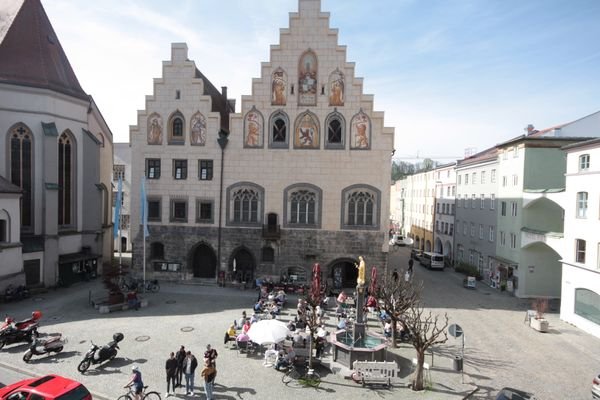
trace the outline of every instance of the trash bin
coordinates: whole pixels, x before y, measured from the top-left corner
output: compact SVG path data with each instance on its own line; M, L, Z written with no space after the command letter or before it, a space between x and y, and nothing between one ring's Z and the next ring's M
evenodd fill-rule
M453 362L453 369L456 371L462 371L463 369L463 358L460 356L455 356Z

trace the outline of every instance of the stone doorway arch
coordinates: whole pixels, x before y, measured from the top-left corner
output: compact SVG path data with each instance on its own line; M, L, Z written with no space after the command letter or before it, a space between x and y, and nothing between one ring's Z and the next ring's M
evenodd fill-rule
M216 255L212 247L204 243L199 243L191 251L191 265L194 278L215 278L216 274L217 260Z
M253 282L255 278L256 261L250 250L244 247L240 247L232 252L231 256L228 263L228 272L233 279L246 282Z
M329 264L327 277L332 280L332 289L337 292L341 291L343 289L352 288L356 288L356 281L358 274L357 268L355 267L356 259L346 258L341 258L333 261Z

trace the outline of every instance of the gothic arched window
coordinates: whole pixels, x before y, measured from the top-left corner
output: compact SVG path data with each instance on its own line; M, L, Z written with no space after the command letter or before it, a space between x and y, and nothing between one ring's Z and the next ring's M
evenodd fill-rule
M258 225L262 224L262 220L264 191L260 186L247 182L245 183L239 183L227 189L228 203L228 224L233 225Z
M289 227L316 228L320 228L321 204L322 190L316 186L306 183L290 185L284 191L285 206L284 221L285 225Z
M270 134L269 141L270 147L277 148L288 148L289 139L289 135L288 128L289 124L288 119L286 114L282 112L277 112L271 117L270 130Z
M350 187L344 190L342 196L342 203L344 228L349 229L378 229L379 224L380 206L380 192L375 188L366 185L364 186L356 186Z
M169 140L169 144L181 144L185 142L184 129L185 123L183 115L177 110L169 119L169 134L168 138Z
M345 146L345 123L344 119L342 115L336 112L329 114L326 120L326 148L332 148L343 149Z
M33 159L32 155L33 147L33 136L30 130L24 124L18 124L9 132L10 138L10 175L11 183L21 188L23 191L21 198L21 226L23 230L33 229L33 215L32 211L33 197L33 193L32 189L33 183Z
M74 140L72 136L64 131L60 136L58 142L58 190L59 194L58 205L58 226L64 226L73 225L74 203L74 192L75 149Z

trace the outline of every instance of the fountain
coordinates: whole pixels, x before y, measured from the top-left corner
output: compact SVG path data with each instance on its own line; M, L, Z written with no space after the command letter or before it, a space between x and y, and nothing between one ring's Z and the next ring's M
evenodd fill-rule
M359 271L357 280L356 293L356 317L354 325L351 332L345 329L339 330L331 334L331 342L333 346L333 361L337 362L351 369L353 368L354 361L385 361L385 350L387 346L386 340L384 336L372 332L366 331L366 324L364 318L365 276L365 265L363 257L359 256L359 263L357 267Z

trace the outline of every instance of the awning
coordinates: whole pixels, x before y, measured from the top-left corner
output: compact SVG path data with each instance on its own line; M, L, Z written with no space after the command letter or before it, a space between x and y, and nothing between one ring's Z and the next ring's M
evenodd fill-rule
M512 265L518 265L518 263L508 259L498 256L490 256L490 258L495 260L503 264Z
M92 260L100 258L101 256L100 254L96 254L84 252L78 252L76 253L65 254L59 256L59 264L73 263L75 262L88 260Z

